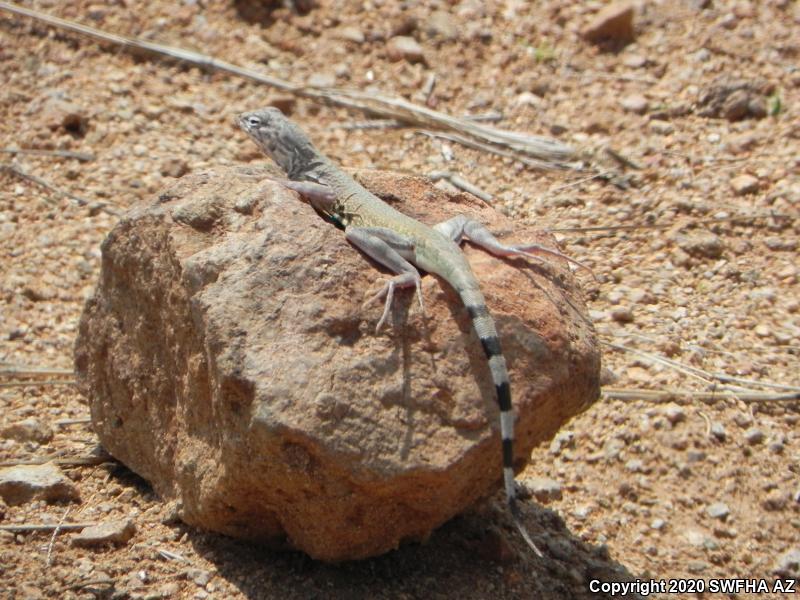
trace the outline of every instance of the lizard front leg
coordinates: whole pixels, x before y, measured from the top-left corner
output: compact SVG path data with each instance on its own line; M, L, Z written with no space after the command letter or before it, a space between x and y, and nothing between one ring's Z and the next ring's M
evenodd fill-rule
M397 287L415 287L421 310L424 316L424 308L421 290L421 280L418 270L407 260L413 258L414 250L413 242L392 230L387 228L377 227L346 227L345 232L346 239L359 249L397 275L387 281L382 289L364 304L368 304L385 297L384 309L381 317L376 326L376 333L380 330L388 316L394 296L394 292Z
M482 224L463 215L460 215L433 226L436 230L458 243L463 239L469 240L494 255L503 257L520 256L528 256L539 259L534 252L540 252L559 257L588 271L595 277L590 267L554 249L537 244L526 244L511 246L503 244Z

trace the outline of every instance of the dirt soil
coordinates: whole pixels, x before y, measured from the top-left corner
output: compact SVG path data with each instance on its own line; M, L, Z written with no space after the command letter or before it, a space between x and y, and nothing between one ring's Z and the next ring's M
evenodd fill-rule
M279 3L211 0L98 2L37 0L24 5L110 31L195 50L296 82L378 90L457 115L501 114L498 127L555 137L585 151L586 171L538 171L514 161L400 128L353 128L369 117L302 101L243 79L128 53L0 9L0 163L0 367L0 459L5 466L55 457L80 492L80 501L0 506L0 595L4 598L590 598L590 581L604 576L571 558L570 547L618 566L623 577L670 581L685 593L686 580L763 579L772 587L778 577L798 576L785 553L800 550L800 401L800 267L798 260L800 181L800 4L788 0L641 2L635 11L633 40L593 44L579 35L605 3L552 0L540 2L339 2L320 0L307 14ZM290 111L321 149L346 166L425 172L451 170L491 194L498 210L556 232L565 252L592 267L597 279L578 271L604 351L604 396L548 445L537 449L519 479L538 495L524 506L529 529L562 532L540 560L528 552L505 517L500 496L436 531L425 545L409 545L376 559L336 566L318 564L297 553L279 553L182 526L142 480L117 463L75 465L73 458L92 455L96 445L86 406L72 384L72 349L81 308L99 274L100 244L118 218L103 209L151 202L172 178L214 166L262 161L254 146L231 125L234 114L273 102ZM98 522L128 518L137 528L130 541L94 548L74 546L74 531L18 531L21 524ZM417 39L424 57L406 49L395 61L389 40L399 34ZM8 152L19 148L87 153L92 160ZM21 176L20 171L44 180L53 190ZM85 206L54 189L88 200ZM613 160L607 147L630 160Z

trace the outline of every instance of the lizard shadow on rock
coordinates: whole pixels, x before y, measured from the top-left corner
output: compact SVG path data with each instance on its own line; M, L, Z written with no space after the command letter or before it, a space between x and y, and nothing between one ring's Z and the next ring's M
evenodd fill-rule
M317 598L346 599L399 598L461 598L469 600L491 598L538 598L545 600L608 598L613 596L590 592L589 582L636 581L636 576L620 563L612 559L604 546L593 546L582 541L568 529L558 514L544 507L536 507L535 516L539 529L546 529L543 559L536 557L516 535L507 517L497 517L487 526L487 514L493 511L485 504L476 510L453 519L435 531L425 543L406 543L398 549L371 559L333 564L316 561L297 551L275 551L264 546L194 529L181 524L176 525L178 535L185 535L198 555L215 564L218 575L250 600L279 597L283 600ZM635 593L613 597L641 598Z

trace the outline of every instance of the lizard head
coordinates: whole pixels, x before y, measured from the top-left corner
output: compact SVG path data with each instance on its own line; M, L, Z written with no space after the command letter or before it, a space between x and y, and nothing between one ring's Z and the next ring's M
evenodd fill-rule
M236 122L241 129L245 131L262 150L269 156L291 177L302 165L304 160L315 152L313 146L303 131L285 116L279 109L271 107L243 113L236 117Z

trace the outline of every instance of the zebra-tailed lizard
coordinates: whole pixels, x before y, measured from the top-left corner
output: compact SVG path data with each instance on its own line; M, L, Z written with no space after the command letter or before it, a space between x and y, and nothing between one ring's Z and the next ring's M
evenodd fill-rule
M557 251L535 244L508 246L501 243L481 224L461 215L432 227L427 226L396 210L363 187L315 148L301 129L274 107L240 114L236 122L286 174L289 180L280 180L284 186L297 192L319 212L343 226L348 241L395 274L369 302L385 298L384 308L376 327L376 333L388 318L396 288L414 287L424 315L420 275L417 268L438 275L457 291L469 314L488 361L500 411L504 484L507 501L514 523L530 547L541 557L541 553L532 541L522 522L517 504L513 465L514 422L508 373L493 319L488 310L477 280L458 244L464 238L498 256L534 256L533 251L549 253L583 266Z

